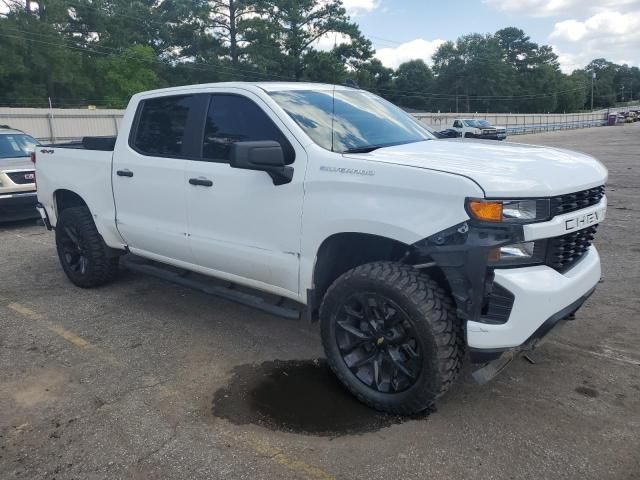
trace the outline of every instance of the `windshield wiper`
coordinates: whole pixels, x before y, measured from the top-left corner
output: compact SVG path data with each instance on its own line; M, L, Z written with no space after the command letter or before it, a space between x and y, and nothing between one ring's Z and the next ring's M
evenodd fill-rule
M412 143L416 143L428 140L430 139L426 138L424 139L416 140L400 142L396 142L384 144L371 145L359 147L348 149L341 153L368 153L373 151L377 149L408 144Z
M345 153L368 153L380 148L382 148L390 145L368 145L370 146L366 146L348 149L342 152Z

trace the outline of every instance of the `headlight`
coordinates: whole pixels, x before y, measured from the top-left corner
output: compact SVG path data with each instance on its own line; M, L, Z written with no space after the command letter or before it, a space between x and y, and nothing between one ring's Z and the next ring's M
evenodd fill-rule
M466 208L471 217L477 220L489 222L530 223L549 219L550 213L550 204L549 199L531 199L495 200L475 199L469 198L466 202Z
M489 265L494 267L499 266L518 266L538 264L543 262L546 248L545 241L541 240L542 241L517 243L491 249L489 256Z

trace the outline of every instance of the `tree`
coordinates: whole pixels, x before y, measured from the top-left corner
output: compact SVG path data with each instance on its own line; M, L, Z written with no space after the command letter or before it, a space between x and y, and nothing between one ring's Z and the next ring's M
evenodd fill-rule
M103 96L101 105L123 109L133 94L158 87L158 78L154 70L156 57L153 49L147 46L138 45L128 48L124 55L114 55L96 60L96 70L99 76L99 88Z
M257 2L249 0L209 0L209 8L208 17L205 21L205 25L215 31L217 36L227 48L230 59L233 66L237 66L242 52L242 44L247 42L244 33L244 24L243 20L259 14L263 12Z
M434 79L432 71L422 59L408 61L400 65L396 71L394 77L394 86L397 93L396 102L397 104L415 109L422 110L428 109L430 106L429 96L434 88Z
M262 31L267 39L267 44L278 45L286 74L299 81L303 76L305 69L305 57L308 52L316 50L314 46L317 41L331 33L340 34L349 38L352 42L342 42L352 46L351 50L346 46L341 45L336 54L340 56L348 56L362 60L367 60L372 54L369 41L363 38L357 25L351 22L344 9L341 0L263 0L259 2L264 11L268 12L268 16L260 19L263 24ZM354 48L354 42L360 43Z
M383 96L388 97L392 94L394 86L393 83L393 77L394 73L393 69L385 67L380 60L374 58L367 62L363 62L356 71L354 76L357 83L360 87L366 89Z

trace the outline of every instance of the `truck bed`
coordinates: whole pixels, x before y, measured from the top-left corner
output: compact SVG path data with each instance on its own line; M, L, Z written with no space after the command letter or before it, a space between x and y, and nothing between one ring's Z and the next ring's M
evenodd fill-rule
M82 140L78 141L69 142L61 144L55 144L45 145L51 147L73 149L78 149L102 151L114 151L117 137L115 136L98 136L96 137L83 137Z
M55 227L57 222L56 213L56 202L63 198L65 202L73 202L79 197L90 208L99 231L104 236L109 234L107 230L115 231L115 208L111 185L111 171L114 149L106 150L106 144L103 149L88 149L87 147L97 145L84 141L81 146L75 144L41 147L36 149L36 170L38 201L46 207L51 225Z

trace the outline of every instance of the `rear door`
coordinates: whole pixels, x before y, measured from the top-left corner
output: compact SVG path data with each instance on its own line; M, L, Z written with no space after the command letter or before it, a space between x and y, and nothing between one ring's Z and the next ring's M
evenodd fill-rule
M195 264L213 270L220 276L259 288L264 286L278 294L288 295L284 291L297 293L304 176L307 158L304 150L277 117L259 97L246 92L242 94L212 94L206 114L204 127L201 159L189 161L188 173L189 181L203 184L187 185L187 203L189 211L189 241ZM228 162L232 144L238 141L253 141L274 140L282 145L287 161L295 170L291 183L276 186L266 172L232 168Z
M189 159L199 152L200 137L196 132L196 124L201 124L203 109L202 101L209 97L195 94L159 97L143 99L139 104L126 148L116 149L113 165L113 190L116 207L116 220L119 231L133 252L182 261L190 261L187 243L186 172Z

